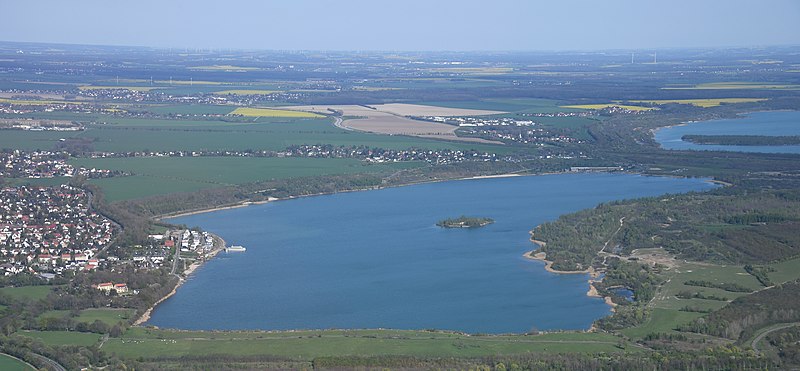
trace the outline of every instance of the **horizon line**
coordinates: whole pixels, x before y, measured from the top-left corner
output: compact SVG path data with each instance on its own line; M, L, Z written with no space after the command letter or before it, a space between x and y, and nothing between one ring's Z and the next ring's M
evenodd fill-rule
M640 47L592 49L515 49L433 50L393 49L281 49L259 48L225 47L154 46L122 44L45 42L39 41L22 41L0 40L0 44L23 44L56 45L68 47L107 47L164 50L184 50L188 52L198 51L219 52L225 51L232 52L292 52L296 53L309 52L334 52L357 53L573 53L631 51L683 50L713 50L755 49L778 48L800 48L800 44L736 45L700 46L665 46L648 48Z

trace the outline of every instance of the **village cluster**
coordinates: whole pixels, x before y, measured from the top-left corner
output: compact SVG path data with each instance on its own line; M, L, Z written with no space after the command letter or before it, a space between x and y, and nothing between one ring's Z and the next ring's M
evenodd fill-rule
M0 193L0 268L5 276L24 272L37 273L47 278L68 271L90 271L105 263L105 259L98 259L97 255L107 247L114 236L116 227L112 221L90 210L89 205L89 196L84 190L66 185L56 187L36 187L26 186L1 188Z
M68 163L69 153L58 151L30 151L12 150L0 152L0 177L15 178L42 178L82 176L88 178L103 178L117 175L121 175L121 172L102 169L76 167Z

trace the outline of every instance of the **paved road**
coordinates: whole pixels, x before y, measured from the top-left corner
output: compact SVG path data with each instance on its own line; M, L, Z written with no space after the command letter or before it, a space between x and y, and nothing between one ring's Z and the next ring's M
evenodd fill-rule
M781 325L773 328L770 328L756 336L751 343L751 348L757 353L755 354L760 354L760 350L757 348L757 344L767 335L773 332L777 331L796 326L800 326L800 322L790 323Z
M66 371L66 368L65 368L55 361L51 359L41 355L35 353L31 353L34 357L42 361L46 366L48 370L62 371Z

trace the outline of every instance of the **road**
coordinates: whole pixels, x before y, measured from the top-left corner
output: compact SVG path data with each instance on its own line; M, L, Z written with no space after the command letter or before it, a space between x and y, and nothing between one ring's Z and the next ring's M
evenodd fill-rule
M170 274L175 275L181 278L180 276L176 274L178 261L180 260L180 250L181 246L179 244L175 244L175 254L174 256L172 268Z
M752 340L751 345L752 349L754 350L756 354L760 354L759 350L756 345L767 335L773 332L777 331L796 326L800 326L800 322L795 322L793 323L789 323L770 328L769 328L758 335Z
M343 119L340 117L334 116L335 122L332 124L336 127L344 130L353 131L353 129L342 125L343 123Z
M31 353L32 356L42 361L46 366L48 370L62 371L66 371L66 368L65 368L55 361L51 359L41 355L35 353Z

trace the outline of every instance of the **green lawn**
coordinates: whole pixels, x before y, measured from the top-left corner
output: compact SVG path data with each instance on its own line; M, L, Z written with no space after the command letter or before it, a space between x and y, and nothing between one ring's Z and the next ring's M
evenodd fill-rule
M34 286L10 287L0 288L0 294L6 295L15 300L37 300L46 298L54 286L42 285L44 286Z
M100 334L65 331L30 331L26 330L15 333L16 335L28 337L41 340L44 343L48 345L55 345L59 346L66 345L90 346L98 342L102 336Z
M450 333L384 330L275 332L215 332L163 331L148 329L133 329L118 339L111 339L103 346L105 351L127 358L171 356L179 356L195 354L222 354L243 356L252 355L271 355L304 359L311 359L322 356L362 355L463 356L481 356L535 352L619 352L619 338L606 334L583 333L565 334L549 334L534 336L469 336Z
M131 158L76 159L71 161L73 165L125 171L136 175L93 180L91 181L104 189L107 200L115 201L168 193L182 192L275 179L320 175L359 173L388 172L408 168L424 166L424 163L412 162L375 165L366 165L355 159L277 158L226 157L169 157L147 158Z
M18 359L12 357L8 355L0 353L0 370L9 371L20 371L37 370L26 363Z

